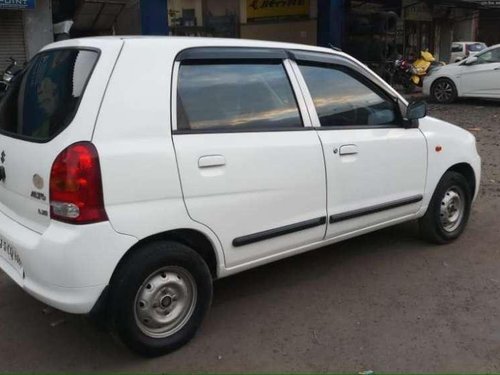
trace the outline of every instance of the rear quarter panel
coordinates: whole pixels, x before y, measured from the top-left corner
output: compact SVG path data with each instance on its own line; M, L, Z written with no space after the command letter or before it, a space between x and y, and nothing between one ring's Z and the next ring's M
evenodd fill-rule
M219 267L224 264L219 240L210 229L192 220L188 215L184 203L171 132L171 79L176 49L165 43L165 39L149 39L136 43L126 40L108 87L96 125L93 141L98 150L101 164L105 205L108 216L112 226L117 232L133 236L138 240L173 229L195 229L205 234L216 249Z

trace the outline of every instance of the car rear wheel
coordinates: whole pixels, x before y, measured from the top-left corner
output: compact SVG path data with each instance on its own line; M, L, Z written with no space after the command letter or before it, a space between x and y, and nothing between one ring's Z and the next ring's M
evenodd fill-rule
M432 86L431 93L433 100L439 103L447 104L451 103L455 101L457 97L457 91L455 86L453 82L447 78L443 78L436 81Z
M419 221L421 233L423 238L431 242L439 244L445 244L453 241L461 235L465 228L469 217L472 197L472 193L464 175L449 170L441 179L434 193L426 213Z
M145 245L128 257L118 270L111 284L110 307L110 317L113 330L125 345L141 355L152 357L162 355L181 347L193 338L210 305L212 297L212 280L210 272L204 260L191 248L175 242L154 242Z

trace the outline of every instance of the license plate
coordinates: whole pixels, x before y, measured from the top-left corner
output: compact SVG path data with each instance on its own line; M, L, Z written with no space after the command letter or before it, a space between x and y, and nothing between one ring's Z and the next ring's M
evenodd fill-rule
M1 237L0 238L0 256L5 259L21 274L23 267L22 262L14 246Z

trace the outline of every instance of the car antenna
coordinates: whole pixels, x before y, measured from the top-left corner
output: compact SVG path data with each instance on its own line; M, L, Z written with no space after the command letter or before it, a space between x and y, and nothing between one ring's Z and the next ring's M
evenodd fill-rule
M339 48L335 46L331 43L328 43L328 46L335 51L342 52L342 49Z

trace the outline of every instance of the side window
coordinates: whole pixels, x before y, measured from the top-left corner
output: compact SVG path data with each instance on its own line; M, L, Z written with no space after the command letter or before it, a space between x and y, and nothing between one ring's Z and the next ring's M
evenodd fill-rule
M461 44L453 44L451 50L452 53L463 52L463 45Z
M488 51L482 54L478 55L478 62L481 63L496 63L500 62L500 48L496 48Z
M49 140L65 129L69 125L77 111L87 83L98 58L98 53L94 51L73 49L59 49L42 52L35 56L24 71L16 76L8 90L0 101L0 131L39 142L44 142Z
M280 61L263 63L243 62L221 62L211 63L190 62L181 64L179 72L177 103L177 130L218 130L225 131L233 129L244 130L303 127L302 122L295 97L284 67Z
M399 113L394 102L378 93L361 81L356 75L348 69L340 66L312 65L299 64L300 68L313 99L321 125L325 127L342 126L354 126L399 125Z

